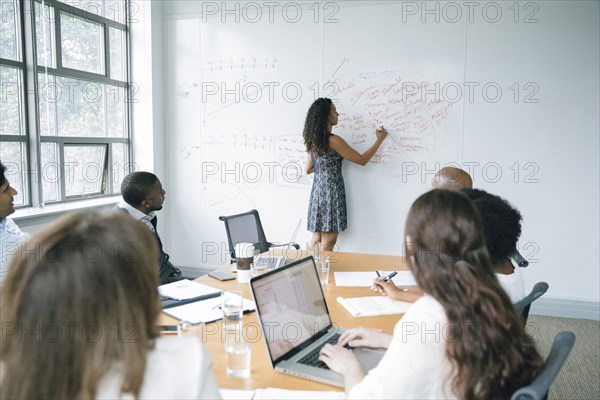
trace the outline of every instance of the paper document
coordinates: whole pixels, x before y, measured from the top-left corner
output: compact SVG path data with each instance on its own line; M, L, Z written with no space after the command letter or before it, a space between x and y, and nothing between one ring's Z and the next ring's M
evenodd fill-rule
M336 286L355 286L368 287L372 286L374 280L377 276L376 272L334 272ZM416 282L411 272L409 271L397 271L397 275L390 280L397 286L416 286ZM394 271L378 271L381 277L385 277Z
M346 298L338 297L337 300L352 316L357 317L380 316L386 315L401 314L405 313L413 303L393 300L387 297L381 296L366 296L368 297L352 298Z
M339 272L335 271L334 275L336 286L371 286L373 281L376 276L375 272Z
M163 310L163 312L177 319L187 321L193 323L197 323L201 322L206 323L216 321L222 319L222 312L220 308L221 302L220 296L208 299L173 307ZM255 304L252 300L243 299L243 304L244 312L255 311Z
M416 286L417 284L411 271L397 271L397 275L396 275L391 279L393 283L397 286ZM384 277L391 272L389 271L379 271L381 277Z
M158 289L160 296L166 297L177 300L184 300L202 296L221 292L221 290L193 281L186 279L158 286Z
M327 391L294 390L274 388L267 388L265 389L256 389L253 399L256 400L284 400L288 399L301 400L317 399L322 400L332 399L330 400L345 399L345 392Z

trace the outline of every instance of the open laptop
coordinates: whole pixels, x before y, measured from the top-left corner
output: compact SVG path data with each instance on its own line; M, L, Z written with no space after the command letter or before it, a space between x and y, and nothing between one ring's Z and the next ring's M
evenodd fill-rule
M285 249L284 254L280 256L260 255L253 261L256 266L264 268L271 270L279 268L285 265L289 251L292 246L288 244ZM294 243L300 229L302 218L300 218L291 239L289 243Z
M250 285L263 335L273 368L281 372L344 388L343 376L331 370L318 359L319 350L326 343L337 343L337 339L344 328L334 327L329 313L313 258L307 257L293 262L283 267L258 276L251 279ZM385 351L379 349L356 348L352 349L366 372L378 364Z

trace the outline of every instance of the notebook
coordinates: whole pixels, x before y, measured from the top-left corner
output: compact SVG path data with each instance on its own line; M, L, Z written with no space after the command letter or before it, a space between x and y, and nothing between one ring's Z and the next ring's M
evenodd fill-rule
M350 298L337 297L337 301L354 317L364 317L403 314L407 312L407 311L413 303L402 301L393 300L388 297L380 296L373 296Z
M217 297L221 295L221 290L193 281L186 279L158 286L158 290L161 297L162 308L165 309Z
M289 250L292 246L287 244L284 254L281 256L269 256L265 255L259 256L254 260L255 267L264 268L270 270L276 269L282 267L286 262ZM298 223L293 234L291 239L289 243L294 243L299 232L302 219L299 219Z
M313 258L307 257L293 262L283 267L255 277L251 279L250 285L268 354L273 368L280 372L344 388L342 375L328 369L326 365L318 360L318 354L321 347L328 342L337 343L337 339L344 329L339 327L334 327L329 313ZM376 366L383 355L384 351L380 349L357 348L353 350L366 372Z

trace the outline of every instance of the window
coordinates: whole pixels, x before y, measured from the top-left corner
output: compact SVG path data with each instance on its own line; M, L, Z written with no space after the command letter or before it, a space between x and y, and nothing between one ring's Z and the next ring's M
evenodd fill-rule
M7 168L6 175L19 193L15 200L16 206L33 206L117 194L123 177L129 173L131 155L130 146L129 67L128 26L125 12L129 5L127 0L78 0L70 1L34 0L30 1L0 0L0 159Z

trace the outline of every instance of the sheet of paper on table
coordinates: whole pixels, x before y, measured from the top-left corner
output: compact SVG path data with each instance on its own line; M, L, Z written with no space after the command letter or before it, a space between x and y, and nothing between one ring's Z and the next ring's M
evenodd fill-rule
M378 275L374 272L334 272L334 275L336 286L370 287L373 283L373 281ZM413 275L410 271L397 271L397 275L390 280L397 286L416 286L416 282ZM378 271L383 278L394 271Z

